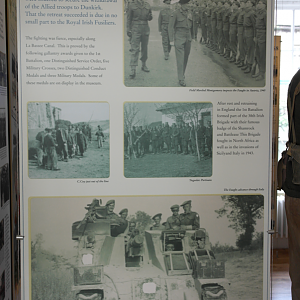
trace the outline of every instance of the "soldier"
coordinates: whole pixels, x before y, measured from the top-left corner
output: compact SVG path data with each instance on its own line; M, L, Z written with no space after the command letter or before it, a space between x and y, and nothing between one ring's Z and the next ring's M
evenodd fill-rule
M179 215L179 205L174 205L170 207L171 211L172 211L173 215L168 218L166 222L165 229L168 230L180 230L180 224L181 226Z
M131 69L130 78L135 78L136 74L136 67L138 64L138 60L141 44L141 53L142 69L145 73L151 71L146 67L146 62L148 58L148 45L150 30L148 22L152 20L152 12L149 4L143 0L136 0L129 4L128 12L127 17L127 34L131 39L131 59L130 63Z
M175 50L177 65L177 69L179 84L184 87L186 86L185 77L185 72L191 47L192 36L191 35L192 19L192 15L188 5L189 0L179 0L180 8L173 12L170 19L168 31L169 31L169 37L171 45L175 45Z
M44 138L44 143L43 148L44 148L47 155L47 166L44 167L48 169L48 170L52 170L56 171L61 170L57 168L57 161L56 144L51 134L50 134L52 130L48 128L45 129L46 134Z
M154 127L151 132L151 136L152 148L153 154L156 154L158 151L158 138L159 134L157 129L155 128L157 127Z
M255 75L251 76L257 79L256 80L256 81L263 80L265 79L266 59L266 0L260 0L257 5L256 8L256 25L255 23L256 33L255 42L257 46L256 49L258 60L259 73Z
M183 144L183 152L186 156L188 153L188 148L190 137L190 128L188 123L186 123L184 128L182 129L183 131L183 138L182 136Z
M246 74L251 72L252 71L252 67L254 60L254 50L255 46L254 42L255 32L255 26L256 22L255 17L255 11L253 7L255 0L248 0L246 3L246 7L243 26L244 26L244 34L246 50L246 66L245 66L241 68Z
M174 153L177 154L178 154L178 150L179 138L180 133L178 128L177 127L177 126L174 122L173 124L173 131L172 135L173 139Z
M80 155L83 156L83 154L86 150L87 148L87 141L85 136L82 132L82 130L83 129L79 128L79 132L76 133L76 136L77 144L79 148Z
M245 6L245 1L247 0L241 0L240 3L239 13L238 16L237 20L238 32L238 43L239 53L239 57L236 63L238 67L244 67L245 55L245 47L244 34L244 30L243 23L244 25Z
M171 140L170 133L171 130L169 126L168 122L166 122L162 132L163 142L166 144L167 148L167 153L171 153L171 149L170 148L171 144Z
M58 152L61 157L61 159L67 162L68 160L68 151L67 144L68 134L64 128L62 128L62 125L56 125L56 141L58 145Z
M223 4L223 0L219 0L218 3L216 14L217 16L217 28L216 26L218 36L217 41L218 39L218 51L217 53L223 56L224 56L224 45L223 26L223 8L224 10Z
M196 143L195 130L193 122L190 122L190 135L191 147L191 151L193 155L195 155L197 151L196 147Z
M191 209L191 200L186 200L181 206L183 207L184 213L180 214L181 229L188 230L192 230L199 229L200 227L200 219L199 215L195 212L192 212Z
M232 14L230 15L229 22L230 25L229 30L229 40L230 50L232 51L232 55L230 61L230 62L234 62L236 61L237 53L237 20L239 13L238 6L238 2L233 2L231 7L232 11Z
M75 154L76 146L76 136L74 132L74 129L72 125L70 125L68 131L68 137L67 141L68 149L69 158L74 158Z
M212 2L211 5L211 44L210 48L215 51L219 50L218 49L217 42L217 12L218 8L216 2Z
M209 157L212 157L212 128L211 123L209 120L207 123L207 126L205 130L206 143L207 149L208 147Z
M197 136L198 146L200 154L200 158L202 158L204 157L205 145L205 128L202 123L202 120L199 120L198 123L197 132Z
M99 148L103 147L103 143L102 138L103 140L104 136L102 129L100 125L98 125L98 129L95 135L97 136L98 148Z
M153 219L154 221L155 222L153 226L150 227L150 230L165 230L165 227L159 223L161 223L161 218L162 214L160 213L157 214L152 217L152 221Z
M230 5L228 1L227 0L224 4L224 7L222 17L223 31L224 43L225 53L224 57L227 59L230 59L230 55L229 36L229 19L231 14L231 10Z
M166 4L162 10L160 11L158 21L158 29L161 34L162 38L162 43L164 52L164 56L165 60L168 60L169 59L169 55L171 48L168 32L169 18L170 20L171 11L170 6L171 0L165 0L162 2Z
M120 226L117 228L118 234L123 234L121 233L127 234L128 230L129 230L128 225L127 217L128 215L128 210L129 209L125 208L123 209L119 212L120 218Z
M115 200L110 200L105 204L106 208L106 219L113 219L118 220L119 218L119 216L115 213L114 212L115 204Z

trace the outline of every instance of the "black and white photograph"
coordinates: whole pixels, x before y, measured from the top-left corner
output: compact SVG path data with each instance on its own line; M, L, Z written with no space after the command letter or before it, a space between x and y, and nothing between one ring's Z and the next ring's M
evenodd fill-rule
M0 51L0 86L5 87L7 86L7 67L6 54Z
M212 103L208 102L171 102L167 103L161 102L126 102L124 105L124 176L127 178L149 178L172 177L208 177L212 176L213 144L212 110L213 111Z
M175 1L167 0L127 0L124 13L124 84L128 87L259 87L265 86L266 60L266 52L267 0L238 1L186 0Z
M7 138L6 133L7 130L6 125L6 109L4 108L0 108L0 149L6 146L6 142Z
M117 299L194 300L213 299L250 300L261 300L263 296L263 231L264 197L260 195L247 195L187 195L153 196L81 197L51 197L31 198L29 205L31 220L30 228L31 244L30 259L31 275L31 300L88 299L100 299L113 300Z
M29 178L40 178L44 179L51 178L108 178L110 174L109 165L109 151L110 147L109 128L109 104L105 102L30 102L27 107L28 109L28 142Z
M0 300L4 300L5 298L5 270L4 270L1 275L0 280Z
M0 187L1 203L1 207L9 200L10 196L10 187L9 170L9 166L7 163L0 168L0 175L1 179Z

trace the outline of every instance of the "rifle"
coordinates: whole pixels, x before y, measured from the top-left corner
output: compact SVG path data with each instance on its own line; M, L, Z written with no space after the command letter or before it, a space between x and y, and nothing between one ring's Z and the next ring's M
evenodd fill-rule
M142 135L138 137L134 143L134 146L140 138L146 133L146 129L142 134Z

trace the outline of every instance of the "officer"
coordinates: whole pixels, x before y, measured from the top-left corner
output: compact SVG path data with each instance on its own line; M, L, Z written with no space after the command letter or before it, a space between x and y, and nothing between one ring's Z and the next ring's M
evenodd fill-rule
M171 0L165 0L162 2L166 4L164 8L160 11L158 21L158 29L161 34L162 38L162 43L164 54L165 61L169 59L169 55L171 48L168 32L169 18L170 20L171 11L170 6Z
M179 84L184 87L186 86L185 77L185 72L191 47L192 35L191 37L192 18L192 14L187 3L191 0L179 0L180 8L173 12L170 19L168 31L169 31L169 37L171 45L175 45L175 50L177 65L177 69Z
M256 31L256 35L255 40L257 52L259 70L258 74L252 76L252 77L256 77L255 81L264 80L265 76L266 62L266 0L260 0L257 5L256 8L256 26L255 24Z
M173 215L168 218L166 222L165 229L168 230L180 230L180 225L179 210L179 205L174 205L170 207L171 211L172 211Z
M199 229L200 227L200 219L199 215L195 212L192 212L191 209L191 200L188 200L184 202L180 205L183 207L184 213L180 214L181 229L188 230L192 230Z
M163 214L159 213L155 215L154 215L152 219L153 221L154 219L154 225L149 229L152 230L165 230L165 228L161 223L160 225L161 221L161 217L162 215Z
M151 71L147 68L146 63L148 56L148 45L150 30L148 22L152 20L152 12L149 4L143 0L137 0L129 4L128 12L127 17L127 34L131 39L131 59L130 63L131 69L130 78L135 78L136 74L136 67L138 64L138 60L141 44L141 53L142 69L145 73Z

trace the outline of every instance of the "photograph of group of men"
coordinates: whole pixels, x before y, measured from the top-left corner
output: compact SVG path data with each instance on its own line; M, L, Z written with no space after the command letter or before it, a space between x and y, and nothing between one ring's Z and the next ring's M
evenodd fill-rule
M29 172L33 177L44 178L55 176L62 178L85 177L97 177L97 173L101 178L102 176L97 169L93 175L90 165L95 166L96 157L101 155L101 159L105 161L105 165L101 170L103 173L104 177L108 177L109 165L109 120L92 119L95 107L99 109L104 105L108 108L108 104L99 103L95 106L89 107L89 102L85 106L85 114L90 114L87 121L81 121L79 116L83 112L77 111L75 103L63 103L63 109L60 108L62 104L56 103L56 107L53 107L48 110L54 112L52 122L46 121L43 123L48 126L44 128L37 127L29 129L29 158L34 166L35 161L35 168L30 168ZM56 171L57 175L50 175L50 171ZM56 124L51 128L49 124ZM44 111L43 107L38 111ZM83 169L82 166L88 167ZM63 115L64 111L68 111Z
M251 86L265 86L266 58L267 0L182 0L175 2L168 0L127 0L125 14L127 39L124 43L130 43L130 53L124 62L130 65L130 69L125 69L125 84L129 86L135 85L126 79L136 80L136 86L143 86L138 77L142 76L146 86L169 86L166 82L159 83L152 77L148 75L150 71L157 72L159 68L167 77L174 76L170 71L165 72L171 64L156 63L160 52L167 62L170 58L171 48L175 48L177 75L179 86L196 86L193 80L186 81L186 69L194 77L199 76L197 86L203 86L201 77L208 74L202 73L195 60L202 61L204 66L209 60L209 68L205 71L214 73L208 86L227 86L227 80L232 77L237 79L232 81L231 86L241 85L235 81L241 76L245 77L244 83L248 80ZM218 78L220 72L225 73L229 66L231 74L227 74L227 79L223 82L222 77ZM141 61L141 74L137 68L139 57ZM148 55L152 62L152 66L147 65ZM156 43L159 38L160 33L161 47ZM193 62L189 61L190 53L193 58ZM230 67L231 64L237 68ZM198 67L198 71L193 69Z
M206 176L210 176L212 157L213 140L212 113L212 103L183 103L125 103L124 108L124 145L125 177L165 177ZM198 167L198 171L189 173L179 171L183 165L188 169L189 165L192 169ZM151 166L156 169L151 175ZM168 168L169 172L165 170L160 170ZM187 156L185 159L181 155ZM197 162L201 164L197 167ZM135 162L138 158L139 162ZM147 174L143 171L147 170Z

